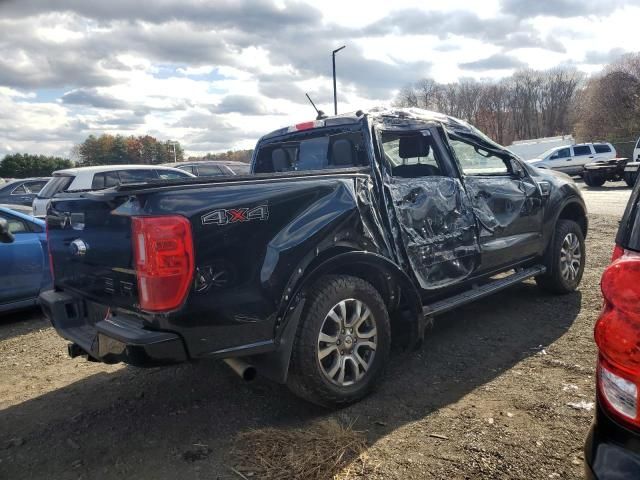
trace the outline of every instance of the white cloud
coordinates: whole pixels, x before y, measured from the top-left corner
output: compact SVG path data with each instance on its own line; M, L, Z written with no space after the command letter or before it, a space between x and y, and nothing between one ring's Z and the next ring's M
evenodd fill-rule
M344 44L348 47L337 55L340 112L350 111L390 102L395 92L405 84L428 74L440 82L451 82L468 75L494 79L511 74L519 65L540 69L569 64L591 73L619 52L640 50L636 27L640 12L637 1L588 0L582 11L575 11L576 0L561 0L556 7L520 0L451 0L437 4L420 0L371 1L366 4L341 0L309 0L305 3L286 0L238 1L212 5L194 0L166 0L150 8L142 2L115 0L106 3L59 0L44 10L43 3L33 0L0 4L0 99L0 155L9 151L67 154L73 145L92 133L150 134L181 141L189 153L250 147L260 135L277 128L313 118L315 114L303 93L308 92L321 110L332 114L331 49Z

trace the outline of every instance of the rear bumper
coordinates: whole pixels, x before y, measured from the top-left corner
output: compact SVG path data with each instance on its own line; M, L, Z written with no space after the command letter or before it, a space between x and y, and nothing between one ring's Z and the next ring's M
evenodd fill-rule
M122 362L142 367L149 367L187 361L188 357L182 338L174 333L148 330L140 320L122 315L100 315L87 301L64 292L48 290L40 294L39 300L44 313L51 322L59 335L73 343L93 359L108 363ZM70 351L77 352L78 348L73 347Z
M584 454L585 464L585 478L589 480L611 480L640 478L640 434L631 431L611 419L598 405L594 422L587 437Z

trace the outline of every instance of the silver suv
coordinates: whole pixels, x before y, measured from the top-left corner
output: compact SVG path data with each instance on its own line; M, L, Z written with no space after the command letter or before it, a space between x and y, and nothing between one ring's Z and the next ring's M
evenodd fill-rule
M545 152L540 157L528 161L529 164L536 167L557 170L572 175L582 175L585 165L598 160L607 160L616 158L616 151L612 144L608 143L583 143L570 146L565 146L555 147Z

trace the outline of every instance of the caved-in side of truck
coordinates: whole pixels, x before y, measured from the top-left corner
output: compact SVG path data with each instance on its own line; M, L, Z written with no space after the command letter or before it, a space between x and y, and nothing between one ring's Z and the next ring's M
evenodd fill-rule
M321 405L344 405L362 398L379 382L387 362L392 339L416 343L421 339L425 324L434 316L534 276L540 287L562 294L576 289L583 273L587 222L584 203L573 181L564 175L531 167L463 121L424 110L381 110L327 118L275 131L260 139L253 154L252 175L210 179L167 180L63 196L53 200L46 216L55 287L41 295L41 304L59 334L70 341L69 352L105 362L123 362L143 366L207 359L223 359L245 377L257 372L288 385L296 394Z

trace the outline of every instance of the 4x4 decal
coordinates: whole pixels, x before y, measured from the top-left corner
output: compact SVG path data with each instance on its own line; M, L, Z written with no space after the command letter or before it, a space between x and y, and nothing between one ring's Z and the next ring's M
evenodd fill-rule
M247 221L260 220L264 221L268 219L269 215L269 210L267 205L261 205L256 207L250 208L218 209L201 216L202 225L216 224L214 225L225 225L230 223L247 222Z

